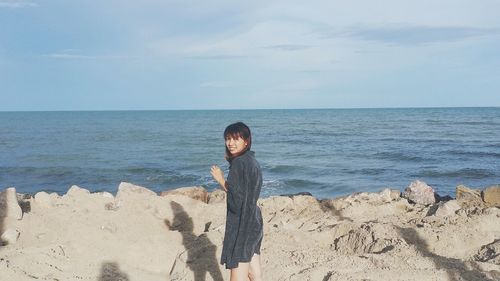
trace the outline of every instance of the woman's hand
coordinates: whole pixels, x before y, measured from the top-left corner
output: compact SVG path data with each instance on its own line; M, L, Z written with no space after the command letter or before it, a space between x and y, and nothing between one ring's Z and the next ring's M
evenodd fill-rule
M213 165L211 168L211 173L214 180L218 182L221 187L227 192L227 189L225 185L224 173L223 172L217 165Z

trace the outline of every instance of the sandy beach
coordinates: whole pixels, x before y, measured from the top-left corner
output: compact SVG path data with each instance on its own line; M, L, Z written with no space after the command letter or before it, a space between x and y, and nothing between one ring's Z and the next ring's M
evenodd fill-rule
M378 193L358 193L339 198L319 200L309 195L273 196L259 200L265 223L262 250L264 280L500 280L500 205L498 201L498 186L489 188L489 192L457 186L457 198L438 198L433 202L421 202L404 191L385 189ZM0 280L139 280L229 280L229 272L219 265L226 212L225 193L220 190L209 193L200 187L184 188L158 194L146 188L127 183L121 183L115 196L107 192L91 193L85 189L73 185L64 196L40 192L32 196L17 194L13 187L0 192L0 226L3 244L0 248ZM426 185L420 182L415 185Z

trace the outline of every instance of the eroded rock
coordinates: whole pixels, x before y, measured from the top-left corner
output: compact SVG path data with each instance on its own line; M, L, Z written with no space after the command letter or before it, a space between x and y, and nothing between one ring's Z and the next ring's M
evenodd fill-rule
M500 185L496 185L488 187L482 191L482 198L485 203L489 206L491 206L500 207Z
M52 207L52 201L51 196L47 193L43 191L36 193L34 197L34 201L37 205L45 208Z
M156 192L153 191L144 187L125 182L121 182L119 185L117 194L116 198L120 198L137 195L150 196L157 196Z
M13 228L8 228L7 230L3 232L0 238L1 239L3 243L10 244L15 244L17 241L20 235L20 232L17 230Z
M437 208L435 211L434 215L438 217L446 217L451 216L456 214L456 210L457 212L461 207L457 202L456 200L452 200L445 202L441 202L439 203Z
M226 193L224 190L220 189L217 189L208 194L208 203L210 204L221 203L225 202L226 198Z
M500 265L500 239L497 239L491 243L483 246L473 258L477 261L493 263L499 265Z
M21 220L23 215L22 210L18 203L16 190L14 187L6 188L3 192L0 192L0 218L5 218L17 220Z
M462 207L467 208L479 206L483 205L483 201L481 197L481 191L478 189L471 189L463 185L458 185L456 188L456 197L457 203L461 205Z
M76 185L74 185L70 187L70 189L66 192L66 196L76 198L83 196L86 196L90 194L90 191L86 189L80 187Z
M424 182L417 180L411 183L404 191L402 194L402 197L408 199L409 201L417 204L426 205L434 204L436 201L436 196L433 188L428 185Z
M346 254L350 255L355 254L360 254L371 253L378 254L387 252L393 250L398 245L406 243L403 240L399 238L397 233L393 229L381 224L371 223L365 223L360 225L350 225L351 229L345 234L335 239L333 245L332 243L331 248L341 254Z
M204 203L208 203L209 199L209 194L205 188L198 186L194 186L196 187L185 187L161 192L160 196L177 195L183 195L191 198L197 200L204 202Z

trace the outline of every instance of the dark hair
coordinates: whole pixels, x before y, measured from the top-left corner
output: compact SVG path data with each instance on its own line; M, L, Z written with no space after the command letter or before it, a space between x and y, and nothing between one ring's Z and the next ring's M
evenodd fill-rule
M225 157L228 162L230 162L236 157L250 150L252 142L251 133L249 127L242 122L237 122L227 126L224 132L224 140L227 140L229 138L236 139L240 137L247 143L247 145L244 150L237 154L232 155L225 145Z

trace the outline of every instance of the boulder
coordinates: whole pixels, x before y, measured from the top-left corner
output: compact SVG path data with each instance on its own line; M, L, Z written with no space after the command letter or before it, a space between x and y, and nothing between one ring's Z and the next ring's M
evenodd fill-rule
M496 185L488 187L482 191L482 198L485 203L489 206L491 206L500 207L500 185Z
M467 208L469 207L473 207L483 205L483 202L481 198L481 191L477 189L471 189L463 185L458 185L456 188L456 199L458 203L459 204L463 207Z
M0 238L3 243L11 244L15 244L17 241L20 235L20 232L13 228L8 228L7 230L3 232Z
M396 246L404 244L404 241L400 238L395 229L382 224L370 223L365 223L360 225L352 224L345 224L342 231L346 233L336 238L330 248L340 254L347 255L360 255L369 253L372 254L381 254L393 250Z
M23 215L22 210L18 203L16 190L14 187L6 188L3 192L0 192L0 221L2 217L5 218L13 219L17 220L21 220Z
M483 246L481 248L475 256L473 257L476 261L493 263L499 265L500 265L500 239L497 239L491 243Z
M43 191L36 193L34 199L35 204L44 208L47 208L52 206L52 201L51 196L47 193Z
M134 195L153 196L157 196L157 193L151 190L144 187L125 182L121 182L119 185L118 190L116 197L117 199L120 198L126 197L129 195Z
M111 199L115 199L114 198L113 194L112 194L108 192L102 191L104 192L98 192L97 194L105 198Z
M424 182L417 180L411 183L404 191L402 194L402 197L405 198L411 202L418 204L424 205L428 205L436 203L436 195L433 188L429 186Z
M394 200L396 200L401 197L400 196L401 192L398 190L387 188L386 188L379 193L381 198L383 202L390 202Z
M211 204L220 203L224 203L226 199L226 193L224 190L220 189L217 189L208 194L208 203Z
M70 187L70 189L66 192L66 196L76 198L89 195L90 193L90 191L86 189L80 187L76 185L74 185Z
M198 186L194 186L196 187L185 187L161 192L160 196L177 195L183 195L191 198L197 200L201 201L205 203L208 203L209 198L209 194L205 188Z
M434 214L435 216L440 217L446 217L450 216L455 215L456 211L458 211L461 207L456 200L449 200L451 201L444 202L440 202L438 205L437 209Z

